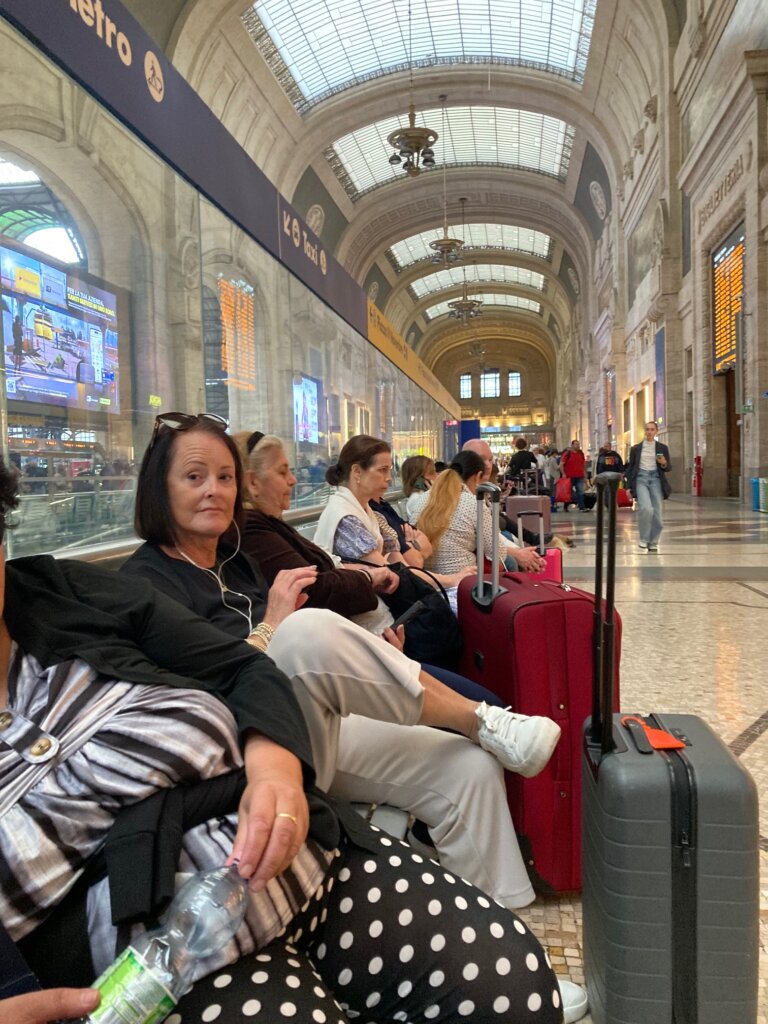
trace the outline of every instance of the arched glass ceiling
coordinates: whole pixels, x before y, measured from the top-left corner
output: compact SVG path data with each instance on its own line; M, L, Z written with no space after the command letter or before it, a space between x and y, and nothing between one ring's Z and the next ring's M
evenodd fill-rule
M493 165L537 172L562 180L566 178L575 129L564 121L544 114L517 109L480 106L462 107L446 107L446 132L434 145L436 165L459 166ZM408 124L406 116L396 116L372 123L335 141L325 155L353 201L377 186L403 177L403 171L388 162L393 150L387 144L388 134ZM417 123L441 129L441 109L433 109L417 113Z
M502 224L481 223L464 225L456 224L448 226L448 236L464 239L464 248L498 249L534 255L551 261L553 244L549 235L527 228ZM435 252L428 247L430 242L443 237L443 229L439 228L416 234L396 243L386 253L396 270L400 270L421 260L431 258Z
M497 282L527 286L542 291L544 290L544 276L521 267L496 264L474 264L466 267L454 267L443 269L413 282L410 287L417 300L429 294L462 284L465 272L467 282L473 284L481 282Z
M296 108L302 112L329 96L362 82L413 66L433 67L440 64L485 63L531 67L562 76L580 83L584 77L594 18L595 0L411 0L411 44L409 49L408 8L407 0L257 0L243 17L244 24Z
M542 312L542 305L538 302L514 295L503 293L478 293L473 291L468 297L481 300L485 306L506 306L533 312L540 316ZM426 319L431 320L441 315L448 313L450 308L448 304L451 300L447 300L428 308L425 312Z
M84 263L84 250L74 226L64 206L32 170L23 169L10 161L0 158L0 235L21 242L41 252L65 263Z

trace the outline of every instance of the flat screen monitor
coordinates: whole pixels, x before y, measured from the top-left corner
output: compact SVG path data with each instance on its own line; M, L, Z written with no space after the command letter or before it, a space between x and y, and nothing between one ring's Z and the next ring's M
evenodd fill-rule
M297 442L319 443L318 398L318 383L314 380L303 376L293 384L294 422L294 437Z
M7 399L106 413L120 413L120 384L119 343L121 334L127 330L127 292L77 268L68 267L21 245L11 244L3 239L0 243L0 330L6 374Z

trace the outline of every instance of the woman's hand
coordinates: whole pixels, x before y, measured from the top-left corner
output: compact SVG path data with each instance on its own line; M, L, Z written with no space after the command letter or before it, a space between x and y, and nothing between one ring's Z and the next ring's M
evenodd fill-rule
M447 589L457 587L466 576L476 574L476 567L468 566L455 573L440 577L441 584Z
M383 639L401 652L404 650L405 634L405 627L401 625L395 630L389 627L385 629L382 635Z
M291 613L304 605L309 597L303 592L306 587L311 585L317 580L317 566L309 566L292 569L282 570L277 574L272 585L269 589L267 607L262 621L273 628L277 628Z
M286 869L295 857L307 837L309 825L309 808L304 791L301 761L289 751L261 735L252 732L247 739L245 750L246 788L240 801L237 832L232 853L227 862L239 861L239 871L242 877L250 879L250 889L255 892L263 890L268 882Z
M99 1005L100 995L96 989L57 988L24 994L0 1001L0 1024L48 1024L62 1019L79 1018L89 1013Z
M424 559L428 559L433 554L433 547L431 542L425 533L412 525L406 523L403 527L406 541L414 546Z
M399 576L387 567L369 567L367 571L371 578L373 588L377 593L390 594L394 593L397 589L399 585Z
M531 547L518 548L517 547L509 549L509 553L515 560L518 566L522 571L531 572L538 572L543 570L546 565L545 559L540 556L535 548Z

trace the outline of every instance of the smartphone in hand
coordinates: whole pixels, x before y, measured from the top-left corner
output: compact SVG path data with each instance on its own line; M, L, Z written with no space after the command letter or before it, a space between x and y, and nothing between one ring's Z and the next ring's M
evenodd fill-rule
M419 614L424 609L424 601L418 600L402 613L395 621L391 627L395 631L400 625L404 626Z

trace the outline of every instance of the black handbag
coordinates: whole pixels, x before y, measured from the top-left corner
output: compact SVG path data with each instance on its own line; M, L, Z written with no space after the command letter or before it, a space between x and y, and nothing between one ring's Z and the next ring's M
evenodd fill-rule
M410 658L421 663L454 670L463 652L463 635L457 618L452 610L445 590L432 573L422 568L415 570L403 563L394 563L387 567L399 576L399 585L393 594L380 594L395 620L419 600L423 605L421 611L405 627L404 653ZM344 559L343 561L379 569L376 564L360 559ZM434 586L420 574L431 578Z

